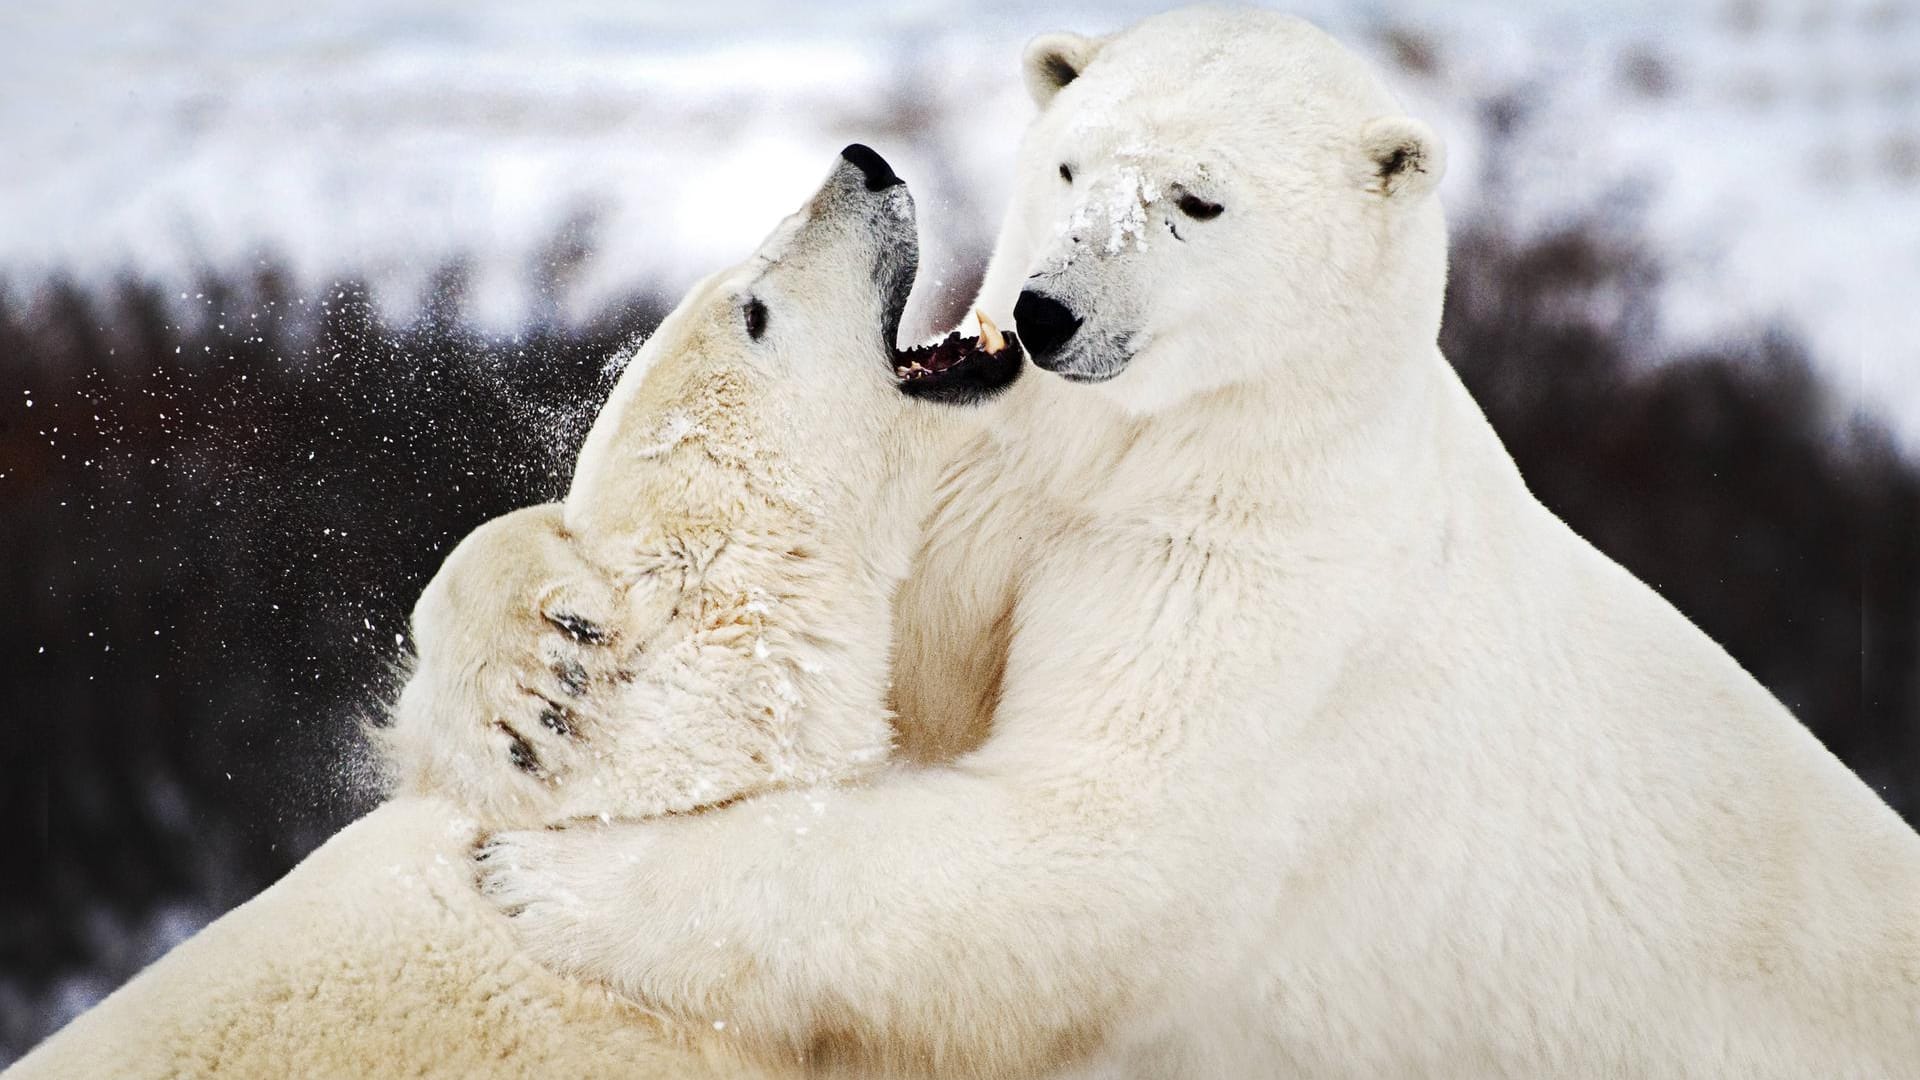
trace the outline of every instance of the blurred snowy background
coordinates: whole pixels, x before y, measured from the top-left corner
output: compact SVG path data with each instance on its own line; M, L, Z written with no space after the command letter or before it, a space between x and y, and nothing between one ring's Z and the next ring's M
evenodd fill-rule
M610 357L700 274L739 257L807 193L845 142L871 142L916 186L929 245L913 329L952 320L982 271L1027 105L1015 68L1023 39L1050 28L1105 32L1159 9L1148 3L643 3L363 0L314 4L79 1L0 10L0 701L6 728L0 799L18 854L0 880L0 1064L276 874L366 803L352 727L389 693L407 608L446 545L489 514L557 493ZM1446 344L1545 500L1724 641L1911 821L1920 810L1920 221L1920 1L1306 1L1288 5L1372 56L1453 148L1444 190L1458 233Z

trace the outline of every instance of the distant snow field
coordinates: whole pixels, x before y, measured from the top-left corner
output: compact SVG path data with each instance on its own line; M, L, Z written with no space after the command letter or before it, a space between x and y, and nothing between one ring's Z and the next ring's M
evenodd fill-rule
M1015 70L1020 42L1043 29L1112 30L1158 8L1145 3L1037 5L985 0L954 7L859 0L851 5L546 3L357 0L298 7L216 0L190 5L73 2L0 13L0 277L17 290L59 272L97 281L129 270L171 282L272 258L314 288L345 274L364 276L392 304L419 296L437 267L459 258L469 266L472 315L501 329L525 319L558 240L590 253L559 282L562 316L577 316L641 287L678 290L706 269L734 260L810 190L837 147L856 139L876 144L917 187L934 286L919 302L963 286L996 225L1018 132L1030 111ZM1920 450L1920 6L1916 0L1680 5L1476 0L1357 5L1310 0L1290 6L1379 60L1454 149L1445 195L1456 217L1489 211L1531 230L1599 207L1646 233L1669 273L1664 330L1679 347L1781 321L1801 331L1844 401L1886 419L1909 449ZM1505 176L1486 175L1490 106L1517 102Z

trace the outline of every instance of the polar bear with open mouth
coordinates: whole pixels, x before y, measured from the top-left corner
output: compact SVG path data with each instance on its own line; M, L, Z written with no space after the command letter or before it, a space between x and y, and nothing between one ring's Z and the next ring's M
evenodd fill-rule
M886 761L893 733L886 701L891 596L906 571L933 496L935 475L967 432L952 411L998 394L1023 370L1017 338L983 322L981 338L951 334L935 345L898 349L893 342L918 262L912 196L879 154L856 144L811 204L786 222L746 264L700 282L634 358L587 436L565 504L531 507L487 523L456 547L415 608L418 664L383 738L402 790L438 793L466 807L488 826L542 825L580 818L637 818L709 807L773 787L856 779Z
M467 854L475 828L686 810L788 785L857 779L888 755L885 689L891 592L908 565L933 491L931 470L952 454L966 406L993 397L1019 376L1024 358L1012 333L902 350L893 344L918 257L912 197L877 153L850 146L814 198L743 265L702 282L640 351L591 430L567 504L522 510L482 527L451 554L415 612L420 661L383 741L403 793L343 831L274 885L177 948L8 1070L8 1078L423 1077L739 1078L801 1075L794 1064L745 1059L724 1019L679 1023L537 966L474 886Z

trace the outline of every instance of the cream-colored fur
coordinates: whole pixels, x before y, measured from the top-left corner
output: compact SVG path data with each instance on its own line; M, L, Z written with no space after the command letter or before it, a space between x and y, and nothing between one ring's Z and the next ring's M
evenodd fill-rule
M779 791L693 817L502 835L487 866L487 887L533 955L683 1019L720 1016L749 1044L892 1072L1130 1076L1545 1076L1884 1077L1920 1075L1920 840L1716 645L1540 506L1434 344L1444 283L1445 229L1432 189L1444 155L1352 56L1308 25L1262 12L1187 11L1157 18L1107 40L1043 38L1029 54L1030 83L1044 107L1022 147L1020 187L984 291L986 311L1004 318L1024 287L1064 301L1084 320L1073 342L1046 358L1063 376L1024 379L999 422L953 469L902 605L897 701L911 756L925 763L846 789Z
M279 882L188 940L6 1071L7 1080L357 1080L394 1077L445 1078L570 1077L696 1080L770 1075L728 1051L724 1033L667 1022L603 991L550 973L520 953L505 921L474 891L467 855L474 823L440 800L409 797L389 802L335 836Z
M914 265L913 205L903 185L871 191L851 160L745 264L700 284L632 361L589 435L567 504L524 509L483 526L453 551L414 614L420 663L382 740L404 793L340 834L280 882L181 946L20 1062L11 1077L648 1077L666 1079L762 1075L739 1056L724 1016L665 1019L542 969L517 950L508 926L475 890L469 851L477 831L513 824L680 811L787 784L853 781L883 761L891 738L885 696L891 598L931 499L932 468L955 451L951 408L908 398L893 378L891 337ZM757 340L747 331L745 307L761 304L766 326ZM798 1072L790 1056L767 1063L774 1075Z

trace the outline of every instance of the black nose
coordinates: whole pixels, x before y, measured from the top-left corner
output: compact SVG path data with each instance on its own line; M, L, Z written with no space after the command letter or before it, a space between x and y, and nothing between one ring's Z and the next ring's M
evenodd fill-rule
M859 168L863 174L867 190L875 192L903 183L883 157L866 145L855 143L844 148L841 156Z
M1032 290L1023 290L1014 308L1016 327L1020 339L1041 366L1045 366L1044 359L1057 352L1076 332L1082 320L1063 304L1052 298Z

